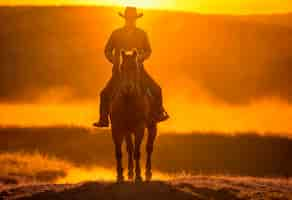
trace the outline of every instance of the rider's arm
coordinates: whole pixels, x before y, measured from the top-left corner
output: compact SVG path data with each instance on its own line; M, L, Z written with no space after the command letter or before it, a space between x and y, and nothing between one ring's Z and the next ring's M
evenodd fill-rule
M114 48L114 44L113 44L114 42L113 35L112 33L109 39L106 44L104 52L107 59L107 60L113 64L114 64L114 56L113 52Z
M140 59L142 62L148 59L151 55L152 51L151 47L147 34L145 33L143 37L143 43L142 50L139 57L140 57Z

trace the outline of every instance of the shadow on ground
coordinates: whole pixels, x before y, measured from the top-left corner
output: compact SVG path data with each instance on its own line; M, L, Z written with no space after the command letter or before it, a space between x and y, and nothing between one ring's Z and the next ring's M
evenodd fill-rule
M187 184L182 184L174 186L170 184L163 182L139 183L141 184L127 183L120 184L106 183L102 183L93 182L89 183L85 183L72 188L66 189L61 191L53 190L44 191L40 193L31 194L28 196L20 198L18 199L27 200L53 200L51 199L58 200L70 199L79 200L97 200L133 200L137 199L142 200L156 199L161 200L165 199L168 200L208 200L206 199L223 200L229 199L236 200L243 200L238 198L236 194L237 192L233 190L215 190L207 188L197 188L191 185Z

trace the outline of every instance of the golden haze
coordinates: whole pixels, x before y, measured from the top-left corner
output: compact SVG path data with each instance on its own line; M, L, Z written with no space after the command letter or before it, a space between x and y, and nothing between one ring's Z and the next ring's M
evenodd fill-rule
M193 131L225 133L231 133L253 131L260 133L277 133L292 136L288 133L292 133L292 126L291 122L292 116L292 107L279 101L263 101L246 106L234 106L222 105L205 101L195 102L190 99L183 97L170 98L166 103L167 107L171 114L171 119L167 122L160 125L162 132L190 133ZM0 119L2 125L11 126L41 126L62 125L91 127L92 122L98 119L98 107L97 102L92 102L87 104L65 104L67 105L58 104L4 105L0 105Z

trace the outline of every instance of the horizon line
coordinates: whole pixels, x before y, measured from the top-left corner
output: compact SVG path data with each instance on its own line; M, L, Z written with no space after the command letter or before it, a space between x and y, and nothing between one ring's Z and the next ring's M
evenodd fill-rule
M139 8L143 10L154 11L175 12L192 14L207 15L238 16L262 16L267 15L288 15L292 14L292 10L290 11L267 12L255 12L237 13L225 12L227 13L219 12L206 12L194 11L179 9L156 8L151 8L147 7L148 8ZM116 6L110 5L106 5L86 4L0 4L0 8L23 8L27 7L34 8L58 8L56 7L65 8L71 8L78 7L83 8L81 7L92 8L115 8L113 9L119 8L123 8L123 6L115 5Z

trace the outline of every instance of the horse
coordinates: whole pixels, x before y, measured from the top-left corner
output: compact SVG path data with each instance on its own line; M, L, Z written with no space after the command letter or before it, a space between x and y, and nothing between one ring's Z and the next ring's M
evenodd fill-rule
M122 61L118 71L119 77L119 85L112 98L112 102L110 108L110 113L112 137L115 148L115 153L117 168L117 182L119 183L124 181L122 162L122 146L124 139L126 142L128 157L128 180L132 181L134 178L134 159L135 161L135 182L142 182L141 169L140 164L141 154L140 150L145 130L148 129L148 136L146 146L147 157L146 160L146 169L145 173L146 181L150 181L152 177L151 157L152 155L154 143L157 133L157 123L150 120L151 95L148 95L147 90L143 85L142 72L142 65L137 62L138 53L137 50L131 51L126 51L122 50L121 55ZM134 145L133 142L133 137L134 139Z

